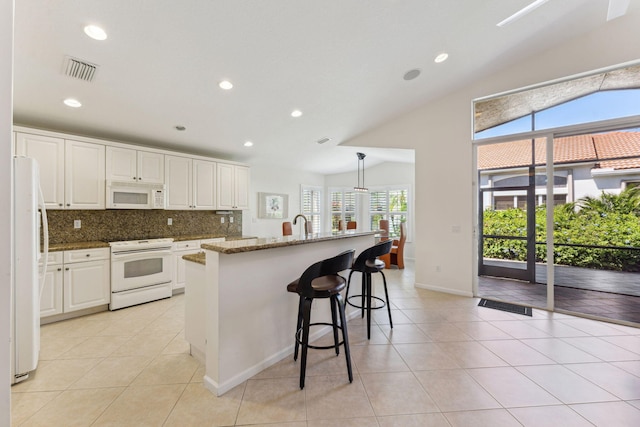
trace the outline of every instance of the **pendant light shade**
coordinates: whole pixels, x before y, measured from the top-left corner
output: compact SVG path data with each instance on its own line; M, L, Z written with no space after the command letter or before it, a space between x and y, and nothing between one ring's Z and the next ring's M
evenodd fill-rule
M364 159L366 156L366 154L358 152L357 155L358 159L358 163L357 186L353 187L355 192L364 193L368 192L368 188L365 187L364 176Z

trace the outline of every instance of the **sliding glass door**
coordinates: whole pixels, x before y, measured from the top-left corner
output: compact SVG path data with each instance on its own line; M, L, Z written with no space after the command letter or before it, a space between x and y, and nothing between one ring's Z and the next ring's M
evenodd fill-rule
M539 238L541 209L546 203L546 196L543 190L546 183L544 172L544 140L530 139L513 141L478 147L477 156L478 190L478 252L479 296L542 307L547 306L543 287L536 286L536 270L543 267L537 254L537 242ZM532 299L534 287L538 296Z

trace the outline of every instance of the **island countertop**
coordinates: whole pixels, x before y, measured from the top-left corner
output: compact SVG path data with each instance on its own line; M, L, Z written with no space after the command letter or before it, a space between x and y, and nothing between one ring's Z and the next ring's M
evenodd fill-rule
M210 250L224 254L234 254L274 248L284 247L307 244L362 236L375 235L377 231L369 231L347 230L347 231L311 234L307 236L299 235L259 238L254 238L205 244L200 245L202 249Z

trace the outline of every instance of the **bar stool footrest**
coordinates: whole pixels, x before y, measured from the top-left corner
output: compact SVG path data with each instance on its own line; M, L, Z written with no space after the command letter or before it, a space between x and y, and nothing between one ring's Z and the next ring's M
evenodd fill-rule
M307 343L307 348L317 349L321 350L334 349L336 348L335 344L326 346L315 346ZM296 331L295 338L298 344L302 345L302 327ZM317 322L315 323L309 323L309 327L322 325L334 327L332 323L322 322ZM344 345L344 341L339 341L337 345ZM340 325L335 327L342 330L342 326Z
M365 307L352 303L350 300L353 298L359 297L362 299L364 299L362 295L358 294L356 295L352 295L347 298L346 301L347 304L353 307L361 309L365 309L368 307L364 306ZM371 299L379 301L383 304L379 306L374 306L370 307L371 310L378 309L380 309L386 307L386 303L385 300L379 297L371 295Z

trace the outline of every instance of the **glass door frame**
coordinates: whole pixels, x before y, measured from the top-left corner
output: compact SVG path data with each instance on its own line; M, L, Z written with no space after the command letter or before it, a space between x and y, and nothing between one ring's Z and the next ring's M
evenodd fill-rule
M535 211L536 207L535 200L535 167L531 165L528 169L528 185L526 186L479 188L478 219L479 238L478 241L478 274L492 276L517 279L527 281L531 283L535 283ZM525 191L526 197L526 237L503 235L484 235L484 194L496 192L496 190L503 191ZM526 241L526 268L524 269L486 264L484 262L484 242L485 238L492 238L504 240L522 240Z
M553 154L554 138L585 134L605 132L639 127L640 121L640 115L569 126L497 137L474 140L472 138L472 161L474 185L478 190L480 186L477 170L477 148L482 145L488 145L497 143L528 139L546 138L546 171L547 183L546 187L547 201L552 200L553 196L553 176L555 168ZM547 310L554 311L554 272L553 209L546 209L546 245L547 261L546 265L547 283ZM480 198L476 196L473 201L474 212L476 216L474 236L476 240L474 251L477 259L483 255L479 245L482 239L480 235L483 231L480 227L481 223L477 215L480 210ZM479 261L475 263L473 282L473 295L478 297L478 291ZM479 190L476 195L480 195Z

